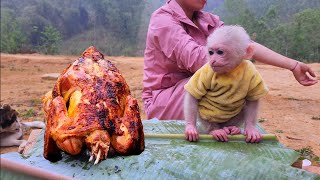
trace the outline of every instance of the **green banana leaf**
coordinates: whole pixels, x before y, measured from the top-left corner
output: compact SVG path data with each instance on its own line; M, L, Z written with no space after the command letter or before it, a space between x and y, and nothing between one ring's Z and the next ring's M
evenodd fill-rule
M303 170L291 167L291 164L297 160L299 156L296 151L283 147L278 141L267 141L257 144L250 144L243 142L231 142L225 143L212 141L188 142L182 139L145 139L146 147L144 152L139 155L131 156L120 156L107 159L101 162L97 165L88 162L89 157L84 153L77 156L72 156L64 154L62 160L55 163L52 163L43 158L43 135L37 141L29 156L24 158L17 153L10 153L1 155L1 158L5 158L20 163L30 165L63 175L80 179L181 179L253 179L320 179L320 177L316 175ZM184 125L183 121L161 121L154 119L143 122L145 134L152 133L165 134L172 133L176 134L180 133L184 133ZM1 179L12 172L1 169ZM261 132L265 132L263 131L259 126Z

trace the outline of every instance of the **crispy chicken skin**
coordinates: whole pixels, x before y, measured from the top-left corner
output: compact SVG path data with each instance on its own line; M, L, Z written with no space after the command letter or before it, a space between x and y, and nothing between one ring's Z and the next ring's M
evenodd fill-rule
M126 155L140 154L144 149L144 134L138 106L137 100L131 96L129 88L124 78L115 66L109 61L104 59L104 55L102 54L93 47L89 47L82 55L82 56L61 73L52 91L48 92L42 99L44 109L47 122L44 140L44 157L51 161L57 161L61 159L61 150L72 155L79 154L84 147L87 147L91 153L90 161L95 158L95 164L101 160L106 158L111 147L117 154Z

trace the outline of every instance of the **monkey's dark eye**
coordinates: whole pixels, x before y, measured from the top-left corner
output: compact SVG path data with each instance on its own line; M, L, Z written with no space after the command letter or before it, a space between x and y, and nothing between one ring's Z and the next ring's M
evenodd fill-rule
M209 52L209 55L213 55L215 53L211 50L207 51Z
M224 51L220 50L218 50L217 53L219 55L223 55L224 53Z

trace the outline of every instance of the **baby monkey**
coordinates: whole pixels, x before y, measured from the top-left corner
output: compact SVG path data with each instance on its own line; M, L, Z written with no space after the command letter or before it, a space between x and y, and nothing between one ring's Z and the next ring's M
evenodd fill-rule
M256 127L259 99L267 94L268 90L261 77L253 64L248 59L252 58L254 50L251 40L245 29L239 26L224 26L215 30L208 38L207 42L208 58L208 62L193 75L189 81L184 87L186 91L184 103L184 112L186 121L185 136L188 141L197 141L199 137L196 125L198 119L205 130L207 134L211 134L217 141L228 141L227 135L233 135L241 133L239 126L244 123L244 134L246 137L246 142L257 143L261 141L262 136Z

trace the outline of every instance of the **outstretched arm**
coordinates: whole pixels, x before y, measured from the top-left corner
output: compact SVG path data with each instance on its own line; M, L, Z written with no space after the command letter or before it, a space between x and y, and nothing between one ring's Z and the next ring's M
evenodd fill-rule
M184 112L186 123L185 134L186 140L191 141L197 141L199 137L198 134L196 127L196 123L198 107L198 100L191 95L190 93L186 92L184 102Z
M279 54L258 43L254 42L253 45L255 49L255 52L253 58L260 62L271 65L287 69L293 72L293 74L297 81L301 84L305 86L309 86L313 85L317 83L317 80L315 79L316 75L315 74L309 66L301 62L289 58Z

